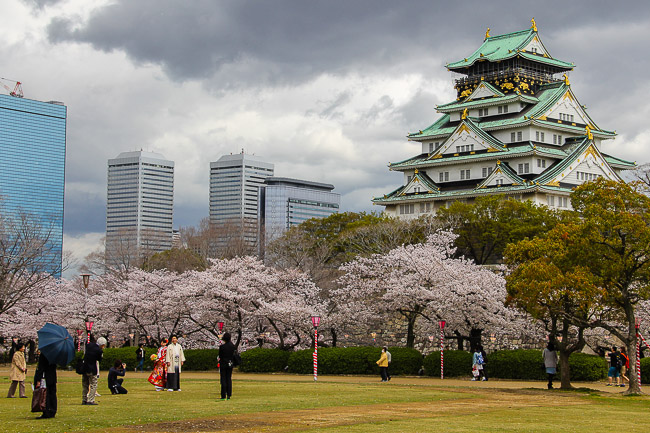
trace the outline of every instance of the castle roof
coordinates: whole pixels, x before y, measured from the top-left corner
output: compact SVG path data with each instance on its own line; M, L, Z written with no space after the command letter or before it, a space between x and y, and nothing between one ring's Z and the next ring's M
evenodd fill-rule
M543 53L536 53L524 50L531 42L535 41L542 45L537 31L532 28L528 29L496 36L488 36L480 47L472 54L468 57L458 61L450 63L446 65L448 69L457 72L461 72L478 62L484 61L497 62L517 57L523 58L532 61L556 67L560 70L571 70L576 66L572 63L552 58L545 49Z

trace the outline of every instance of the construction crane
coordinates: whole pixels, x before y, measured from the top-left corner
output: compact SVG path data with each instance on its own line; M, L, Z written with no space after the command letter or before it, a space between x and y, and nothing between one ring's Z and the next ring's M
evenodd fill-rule
M15 83L13 90L8 86L0 81L0 85L1 85L8 91L10 96L21 98L23 98L23 92L21 82L7 79L5 78L0 77L0 80L2 80L10 82Z

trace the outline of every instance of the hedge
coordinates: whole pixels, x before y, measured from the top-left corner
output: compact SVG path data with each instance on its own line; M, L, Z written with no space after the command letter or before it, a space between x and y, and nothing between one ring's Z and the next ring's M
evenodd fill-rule
M546 380L547 376L542 366L543 360L541 350L525 350L508 350L496 351L488 355L488 362L485 366L489 377L506 379L529 380ZM607 369L607 363L604 359L597 356L580 353L573 353L569 359L572 381L596 381L606 377ZM450 350L444 352L444 376L449 377L467 377L471 376L472 360L472 352ZM440 351L435 351L424 358L424 366L427 376L440 376Z
M381 349L377 347L351 347L347 348L318 348L318 370L320 374L379 374L379 368L376 363L381 354ZM422 356L417 350L404 348L389 348L392 359L390 371L392 375L413 375L417 374L422 364ZM288 360L288 371L292 373L307 374L313 372L312 348L291 353Z
M218 349L185 349L184 353L186 360L183 366L184 370L200 371L209 370L213 370L217 368ZM103 351L103 358L100 362L100 370L107 370L114 365L115 360L120 359L122 362L127 364L127 371L132 370L137 367L136 354L136 347L124 347L122 348L105 348ZM145 353L144 370L152 370L154 362L150 359L151 355L157 353L157 349L151 348L145 348ZM77 352L74 360L69 367L73 369L76 364L76 359L83 358L83 352Z
M284 370L288 363L288 360L291 352L278 349L258 348L254 348L241 353L241 364L239 367L239 371L246 372L279 372Z
M472 366L472 353L466 351L450 350L446 350L444 353L444 375L447 377L461 377L470 375ZM440 351L434 351L425 357L423 363L425 373L430 376L440 377Z

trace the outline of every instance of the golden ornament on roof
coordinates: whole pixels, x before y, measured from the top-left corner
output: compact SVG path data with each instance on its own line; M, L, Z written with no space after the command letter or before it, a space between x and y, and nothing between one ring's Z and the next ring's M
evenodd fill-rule
M532 23L531 29L532 27L533 31L537 32L537 28L535 18L534 20L534 16L531 20L531 25Z
M593 135L591 131L591 128L587 125L585 128L585 130L587 137L589 140L593 140Z
M490 28L488 27L485 34L485 39L489 38L490 36Z
M570 84L569 79L567 75L568 74L563 74L565 85L569 86Z
M465 119L467 119L468 114L468 110L469 109L465 108L462 113L461 119L462 117L463 121Z

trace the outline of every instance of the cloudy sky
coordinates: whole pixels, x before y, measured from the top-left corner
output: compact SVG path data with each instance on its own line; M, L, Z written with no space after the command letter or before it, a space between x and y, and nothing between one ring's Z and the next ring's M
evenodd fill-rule
M650 2L572 1L519 2L515 1L424 1L184 0L3 0L0 18L0 77L22 81L26 98L63 101L68 106L65 228L65 248L80 258L97 247L105 229L106 162L121 152L141 149L158 152L175 161L175 227L193 225L208 214L209 163L224 154L245 151L275 164L277 175L332 183L342 195L342 210L374 210L369 199L394 189L401 181L401 175L387 171L386 164L418 154L419 147L405 140L407 132L422 129L438 118L434 106L453 100L452 76L443 65L470 55L482 42L487 26L494 35L525 29L535 17L542 40L553 56L577 64L571 75L571 86L600 127L618 131L618 138L603 145L605 152L634 161L648 162L649 79Z

